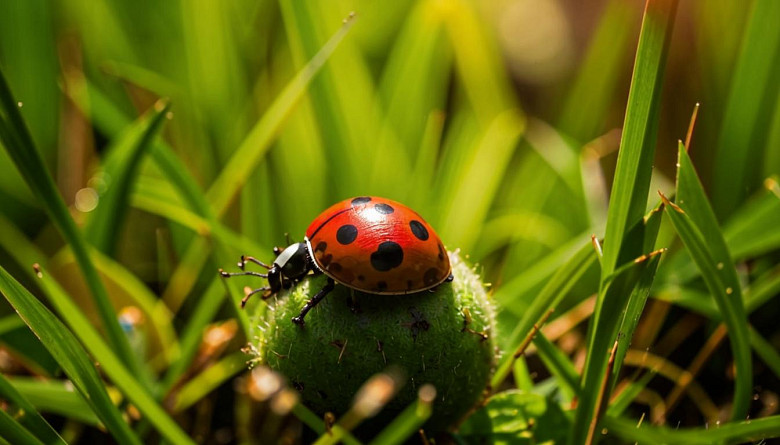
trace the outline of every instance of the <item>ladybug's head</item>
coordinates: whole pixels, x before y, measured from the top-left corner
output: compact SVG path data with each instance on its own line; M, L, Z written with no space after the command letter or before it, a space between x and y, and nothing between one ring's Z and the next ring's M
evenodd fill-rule
M287 288L291 282L296 281L304 277L311 269L310 261L306 244L302 242L290 245L279 253L268 276L269 284L272 288Z

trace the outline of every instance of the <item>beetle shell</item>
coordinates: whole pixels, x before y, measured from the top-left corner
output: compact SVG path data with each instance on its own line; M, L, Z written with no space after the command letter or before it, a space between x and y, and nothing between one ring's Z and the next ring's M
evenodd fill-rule
M435 231L414 211L400 203L379 197L357 197L337 203L315 218L307 230L306 239L311 257L321 271L341 284L362 291L377 294L407 294L432 288L440 284L450 276L451 268L447 252Z

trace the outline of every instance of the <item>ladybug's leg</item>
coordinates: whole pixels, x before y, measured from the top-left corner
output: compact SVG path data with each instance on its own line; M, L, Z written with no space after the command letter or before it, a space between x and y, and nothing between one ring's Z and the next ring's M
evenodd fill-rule
M264 274L252 271L247 271L231 273L220 269L219 271L220 275L224 278L228 278L234 276L255 276L263 278L267 278L267 274Z
M327 296L327 294L333 290L335 285L334 280L328 277L327 283L317 294L304 305L300 312L298 316L292 318L292 321L296 324L303 326L304 324L304 318L307 313L323 299Z
M454 275L451 273L447 278L445 281L446 282L452 282L454 279Z

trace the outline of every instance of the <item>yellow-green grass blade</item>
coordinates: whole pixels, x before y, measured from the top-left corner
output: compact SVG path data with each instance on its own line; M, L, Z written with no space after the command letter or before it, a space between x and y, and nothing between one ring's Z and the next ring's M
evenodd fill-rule
M139 439L133 432L109 397L97 371L89 357L73 334L33 296L0 267L0 291L55 358L81 394L114 437L121 443L141 443ZM88 321L84 318L85 327L92 329ZM117 365L129 374L118 360ZM139 393L146 393L139 386ZM79 311L75 307L70 310Z
M685 148L681 143L679 149L676 205L666 211L679 235L701 272L705 283L717 305L728 331L736 369L735 390L733 406L732 419L742 419L747 414L752 390L752 362L747 327L747 317L742 297L741 286L728 249L719 228L715 214L711 207Z
M175 413L180 413L196 403L211 393L218 387L237 374L247 369L247 362L250 357L242 351L238 351L220 360L189 380L177 393L171 410Z
M538 332L534 338L533 343L536 347L539 355L546 367L552 375L556 377L559 383L559 386L566 395L569 401L580 393L580 389L579 375L576 369L564 352L548 339L542 332Z
M452 50L447 44L443 31L444 9L440 2L425 0L413 5L393 46L383 71L379 90L386 112L384 124L392 127L403 150L411 154L419 145L430 123L431 112L444 109L446 96L450 85L449 79L452 62ZM419 172L429 178L432 170ZM411 155L412 160L417 156Z
M582 391L568 443L576 444L585 442L596 413L609 357L609 352L617 336L621 315L629 302L641 268L633 268L609 283L605 282L621 265L627 264L644 253L642 249L646 243L644 233L644 216L646 211L657 133L659 102L670 39L677 7L677 0L649 0L646 4L635 61L622 135L608 212L601 272L601 287L589 331L588 354L583 372Z
M491 380L491 386L497 388L509 373L514 358L513 353L520 345L526 335L531 331L533 327L546 312L556 307L578 281L581 276L596 262L596 254L590 242L583 246L564 264L557 270L531 304L524 312L521 319L509 336L506 348L507 353L500 361L498 368Z
M633 37L634 21L632 5L620 0L610 0L605 7L580 67L573 85L568 95L560 117L558 126L559 130L581 143L589 141L604 133L608 109L614 98L618 86L622 68L629 59L629 46Z
M117 320L117 315L110 302L108 294L98 275L97 271L89 256L87 244L78 229L57 189L55 184L35 146L3 74L0 70L0 139L30 188L42 203L52 221L72 249L89 289L110 343L126 366L135 372L140 372L140 365L134 358L129 344Z
M91 214L84 231L86 239L98 250L112 257L119 241L132 190L142 162L145 158L153 140L160 128L169 106L168 101L159 101L154 107L121 134L109 150L102 166L102 172L108 180L106 191L100 197L98 205Z
M41 412L54 414L75 420L79 422L98 427L100 421L88 404L75 389L70 381L64 380L42 380L36 377L22 377L16 376L10 379L11 384L29 401L31 405ZM111 395L111 389L108 394Z
M764 150L777 150L766 145L769 125L779 97L780 87L780 38L780 3L773 0L757 0L753 3L732 79L719 136L715 159L713 189L713 206L720 221L726 220L747 196L760 186L763 170Z
M166 440L176 444L193 443L187 435L157 402L150 393L138 380L138 374L134 374L124 366L112 349L103 341L102 337L92 326L87 318L58 285L43 269L40 274L40 283L49 300L62 317L66 319L71 326L78 326L77 334L80 340L100 365L102 370L111 380L127 399L131 401L148 422L152 424ZM99 411L95 412L100 415Z
M432 414L432 403L436 393L431 385L421 387L417 400L414 401L378 434L373 439L369 444L372 445L394 445L406 443L420 428Z
M16 420L22 427L27 429L43 442L49 444L66 444L56 431L40 414L34 405L20 392L14 386L3 374L0 374L0 398L9 406L5 406L3 412L14 415Z
M742 443L765 443L770 439L780 437L780 416L773 416L756 419L752 419L718 425L709 425L705 427L685 429L674 429L663 426L651 426L649 422L644 422L639 426L636 420L609 416L605 419L604 425L610 436L614 435L625 441L634 443L663 444L670 444L674 443L685 444Z
M297 104L303 97L312 80L339 45L347 33L352 22L348 20L319 50L285 87L266 111L232 155L229 161L221 170L218 177L209 188L207 196L216 214L221 215L246 182L249 176L263 158L284 122Z

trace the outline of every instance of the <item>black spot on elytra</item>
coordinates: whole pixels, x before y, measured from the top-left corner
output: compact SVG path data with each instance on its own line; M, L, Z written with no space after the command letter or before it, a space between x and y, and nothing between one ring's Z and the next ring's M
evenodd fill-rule
M445 250L441 243L438 243L438 252L439 250L438 257L439 261L444 261L445 257Z
M338 242L343 245L347 245L353 242L357 238L358 232L357 228L353 225L349 224L345 224L340 227L337 231L336 237Z
M333 262L329 264L327 268L328 270L329 271L337 273L341 271L342 270L342 266L338 263L337 262Z
M394 208L391 206L387 204L383 203L379 203L374 206L375 210L378 212L382 214L390 214L394 212Z
M423 281L426 286L430 286L435 284L440 281L440 271L435 268L429 268L425 273L423 277Z
M372 253L370 259L373 268L379 271L388 271L400 265L403 260L403 250L400 245L392 241L387 241L380 244L375 252Z
M377 283L377 289L381 291L382 291L386 290L388 286L386 282L384 281L380 281L378 282Z
M323 241L320 241L315 248L315 252L324 252L327 248L327 243Z
M412 290L414 284L412 280L408 280L407 283L407 290Z
M367 203L371 201L371 197L358 197L353 199L352 199L351 203L353 206L358 205L362 205Z
M357 277L358 281L362 281L361 282L365 281L365 277L362 275L358 275Z
M429 238L429 234L426 228L421 222L416 220L412 220L409 224L412 232L418 239L424 241Z

